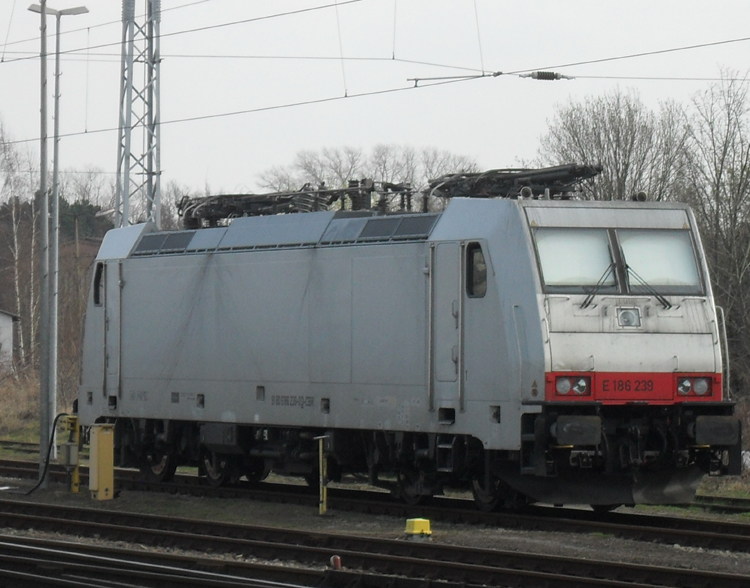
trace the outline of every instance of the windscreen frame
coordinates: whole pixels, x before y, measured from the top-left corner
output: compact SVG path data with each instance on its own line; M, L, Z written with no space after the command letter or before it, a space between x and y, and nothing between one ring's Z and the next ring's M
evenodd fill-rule
M599 294L640 295L651 295L654 290L661 295L705 296L707 291L703 268L702 259L697 248L696 240L691 230L686 228L612 227L535 226L531 226L531 235L538 272L543 292L547 294L577 294L588 295L594 290ZM601 231L607 233L610 258L613 264L611 274L615 282L613 286L608 279L600 285L595 284L561 285L549 284L545 278L543 256L539 251L538 232L553 231ZM628 272L627 260L620 244L620 231L666 232L672 232L687 235L698 284L687 286L679 286L647 282L646 286L638 284L636 279Z

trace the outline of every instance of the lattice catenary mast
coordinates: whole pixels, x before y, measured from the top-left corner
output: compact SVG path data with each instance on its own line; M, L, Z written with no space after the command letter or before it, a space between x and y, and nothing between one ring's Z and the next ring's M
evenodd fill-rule
M127 227L135 216L153 222L160 228L160 90L159 72L160 66L160 0L145 0L146 9L141 22L136 23L135 0L123 0L122 19L123 23L118 154L115 209L115 227ZM137 201L145 206L145 211L134 210ZM136 146L139 140L143 143L139 154Z

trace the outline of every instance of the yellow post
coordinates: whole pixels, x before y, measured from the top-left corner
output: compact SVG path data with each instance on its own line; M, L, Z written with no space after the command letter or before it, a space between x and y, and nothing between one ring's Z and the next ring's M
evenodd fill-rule
M61 462L69 473L70 487L70 491L78 494L80 485L79 457L80 441L80 431L77 417L70 415L66 417L64 431L68 432L68 440L61 445Z
M114 498L114 425L108 424L91 425L89 472L89 488L94 500L106 500Z
M325 515L327 511L327 471L324 450L324 442L327 436L314 437L318 440L319 456L319 515Z

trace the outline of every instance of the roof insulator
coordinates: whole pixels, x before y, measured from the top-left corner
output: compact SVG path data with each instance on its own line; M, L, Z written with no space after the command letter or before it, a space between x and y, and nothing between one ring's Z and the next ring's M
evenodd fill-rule
M520 74L519 77L531 78L531 79L547 81L552 81L564 79L574 79L570 76L567 76L556 72L542 71L536 71L525 74Z

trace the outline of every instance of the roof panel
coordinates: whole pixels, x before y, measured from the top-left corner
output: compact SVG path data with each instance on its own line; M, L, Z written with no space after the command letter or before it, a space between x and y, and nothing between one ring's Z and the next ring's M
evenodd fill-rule
M217 228L207 228L196 231L186 249L187 252L196 251L207 251L215 250L219 245L227 230L224 226Z
M325 244L334 243L343 243L356 241L366 223L370 217L360 217L356 218L334 218L330 223L327 229L321 239L321 243Z
M401 217L379 217L369 219L359 236L359 240L388 240L392 237L401 221Z
M318 243L333 217L334 212L316 212L308 213L254 217L246 217L235 219L228 228L225 235L220 244L219 249L243 249L259 247L287 246L298 245L312 245Z
M111 230L107 232L97 255L97 260L116 259L123 259L128 257L135 244L144 233L149 233L155 230L155 225L150 224L144 224L132 225L127 227Z

